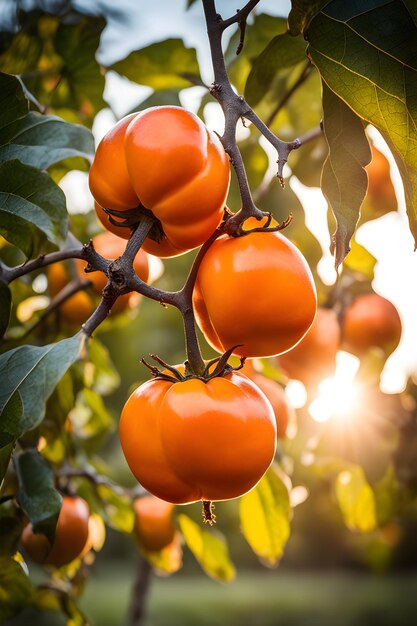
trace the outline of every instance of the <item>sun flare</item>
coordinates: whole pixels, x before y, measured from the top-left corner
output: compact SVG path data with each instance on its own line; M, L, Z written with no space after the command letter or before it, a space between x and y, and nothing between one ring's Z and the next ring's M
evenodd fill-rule
M324 380L320 383L317 397L311 403L309 407L309 412L312 418L318 422L325 422L332 418L343 419L349 419L352 415L359 402L359 391L355 379L360 363L358 358L346 352L340 351L337 356L337 363L335 373L333 377Z

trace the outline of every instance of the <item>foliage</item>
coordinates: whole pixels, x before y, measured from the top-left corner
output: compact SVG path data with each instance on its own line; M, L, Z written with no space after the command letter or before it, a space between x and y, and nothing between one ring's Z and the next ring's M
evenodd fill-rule
M181 106L183 89L202 84L197 52L178 38L153 42L104 67L97 59L101 35L111 14L90 15L69 3L38 3L33 11L18 11L14 25L0 33L0 326L3 341L0 358L0 546L0 624L25 609L62 612L68 624L86 624L87 618L78 606L88 570L104 540L103 524L131 538L134 525L133 500L144 493L140 486L129 488L126 467L120 462L119 445L112 435L131 383L147 376L136 365L145 347L174 362L185 361L180 322L165 306L172 305L184 312L188 281L180 291L181 279L189 272L191 253L166 262L166 272L155 289L135 283L137 302L106 317L118 295L107 261L90 246L80 247L101 229L93 210L79 215L68 215L65 195L58 182L67 172L87 170L95 154L91 128L97 115L107 107L103 94L108 71L153 90L134 110L167 104ZM293 219L284 232L305 255L314 276L320 305L333 308L340 318L358 294L371 292L376 260L355 238L356 225L381 214L366 187L372 165L367 125L378 128L397 164L404 185L410 229L417 242L416 75L416 10L409 0L367 0L357 3L293 0L289 18L267 15L256 9L247 20L244 11L231 19L233 33L224 55L228 76L240 97L235 122L246 117L251 123L238 145L243 159L255 209L268 212L281 224L291 212ZM276 460L256 487L241 497L232 518L257 558L268 567L277 567L290 540L293 517L297 518L294 484L305 485L314 501L314 492L324 485L337 521L365 542L380 542L385 529L415 507L417 492L416 384L412 379L402 397L390 398L377 387L385 357L377 345L361 357L358 376L364 396L350 427L343 421L313 422L307 408L298 411L299 433L279 442ZM87 551L67 567L51 572L47 584L35 588L27 572L26 555L19 552L19 538L25 521L53 541L62 495L68 492L84 497L100 530ZM158 551L141 551L157 573L172 574L182 566L182 543L211 578L227 583L236 577L229 553L230 533L206 528L177 509L175 544ZM320 278L321 245L306 226L304 210L297 193L297 181L313 187L320 185L331 210L332 246L340 276L336 285L325 285ZM111 277L101 302L82 330L64 319L61 306L80 291L95 299L87 271L84 281L75 273L74 258L82 258L94 269ZM236 168L226 203L230 209L247 211L248 198L236 158L232 160ZM55 296L47 289L47 265L67 260L71 281ZM228 116L231 109L226 89L203 89L196 107L203 119L214 94ZM288 159L284 190L270 172L278 157L271 159L259 137L259 130L278 152L279 173ZM256 368L285 387L288 378L274 358L257 362ZM318 397L318 389L306 387L309 407ZM164 305L138 301L146 295ZM189 350L189 323L185 322Z

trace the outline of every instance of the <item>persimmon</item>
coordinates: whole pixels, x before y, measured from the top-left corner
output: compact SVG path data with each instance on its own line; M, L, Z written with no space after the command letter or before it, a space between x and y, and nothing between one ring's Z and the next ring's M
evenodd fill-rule
M176 382L155 378L141 385L128 399L122 411L119 429L121 445L129 467L141 485L156 497L175 504L184 504L200 500L207 501L231 499L246 493L259 481L273 460L276 443L276 426L273 410L268 400L247 377L235 371L220 377L216 377L207 381L191 378Z
M278 357L279 364L287 375L291 378L299 380L307 387L315 386L323 379L334 372L336 365L336 356L341 344L341 331L336 313L332 309L318 308L315 320L304 337L296 346L286 353Z
M270 402L274 412L277 430L277 438L282 439L286 438L287 429L290 423L295 423L295 411L288 401L283 388L280 384L257 371L250 360L246 360L243 368L239 371L249 377L259 388L263 392Z
M316 290L311 272L303 255L286 237L277 232L255 232L237 237L221 236L210 246L199 267L193 295L193 303L197 322L209 344L216 350L221 353L234 346L238 346L233 354L249 357L273 356L286 352L297 344L308 330L314 320L317 304ZM254 218L245 222L245 229L260 225Z
M90 188L96 202L96 209L99 219L107 228L121 237L129 237L130 230L122 227L118 233L103 208L125 212L136 208L138 216L143 208L152 213L159 228L159 234L153 239L148 237L142 248L149 253L164 257L177 256L204 243L221 222L230 180L229 160L217 136L209 131L197 116L179 107L173 106L161 106L150 108L122 119L107 133L98 146L89 177Z
M361 213L362 219L373 219L397 208L397 200L390 174L390 165L385 155L372 145L372 159L366 168L368 176L368 188L366 197L361 208Z
M172 518L174 505L151 495L139 498L134 501L135 521L134 532L140 544L145 550L154 551L159 551L171 544L174 539L176 531Z
M59 307L59 313L65 321L72 325L79 325L85 322L95 309L94 304L89 294L84 290L80 290L62 303ZM58 295L61 290L70 282L70 275L66 268L64 263L55 263L49 267L47 272L48 282L48 290L51 297L53 298ZM84 274L84 279L88 278Z
M34 561L41 564L52 565L58 568L64 566L80 556L88 540L89 506L81 497L64 496L57 524L55 538L51 547L46 536L40 533L34 533L30 522L25 526L21 539L22 545Z
M368 293L357 296L353 303L345 311L342 326L343 349L361 357L366 351L373 347L382 349L388 355L392 353L400 342L402 330L401 320L397 310L390 301L375 293Z
M107 259L115 260L122 255L126 247L126 242L122 239L109 232L104 232L92 238L93 245L96 251ZM76 259L76 269L80 278L84 280L87 278L92 281L92 287L95 292L100 295L107 282L107 278L104 273L99 271L86 274L83 269L87 266L86 262L80 259ZM140 248L135 258L133 264L133 268L139 277L146 282L149 276L149 272L148 255ZM113 312L119 312L125 309L128 305L132 294L125 294L118 298L113 308Z

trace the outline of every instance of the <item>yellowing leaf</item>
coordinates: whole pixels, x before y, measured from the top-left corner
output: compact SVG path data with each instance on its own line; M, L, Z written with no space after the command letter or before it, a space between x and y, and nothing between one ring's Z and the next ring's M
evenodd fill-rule
M373 492L365 477L361 467L355 466L338 474L335 484L335 490L337 499L346 525L349 529L361 532L369 532L375 529L377 524L376 515L375 497Z
M272 466L267 472L257 486L240 499L240 517L243 534L253 550L262 561L269 566L275 566L281 558L290 533L290 507L288 490L278 473L278 467Z
M218 532L214 533L204 530L186 515L180 514L177 519L186 543L188 547L195 557L205 572L211 577L216 580L224 582L229 582L235 578L235 569L229 557L227 545L224 539Z
M153 567L157 574L162 575L169 575L179 570L182 566L182 550L180 534L176 533L175 537L171 543L160 551L151 551L141 548L142 553L146 559Z

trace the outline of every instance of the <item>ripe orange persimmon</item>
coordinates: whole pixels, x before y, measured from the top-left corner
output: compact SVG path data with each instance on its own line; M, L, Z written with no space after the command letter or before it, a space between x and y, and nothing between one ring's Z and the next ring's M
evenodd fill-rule
M222 236L213 243L205 255L199 268L193 295L193 303L197 322L209 344L220 353L232 347L241 344L234 352L241 356L252 357L273 356L287 351L299 342L308 330L314 319L317 303L316 290L311 272L302 254L288 239L278 232L256 232L238 237ZM245 223L246 228L260 225L252 218Z
M287 428L290 423L294 424L296 418L294 408L289 404L283 388L280 384L257 371L250 360L246 360L243 368L239 371L249 377L255 383L268 399L273 409L275 416L277 431L277 437L281 439L286 438Z
M142 384L130 397L123 408L119 429L121 445L129 467L139 482L151 493L164 500L177 504L184 504L200 500L223 500L237 497L247 492L258 482L273 460L276 443L276 426L272 407L266 398L247 377L235 371L222 377L217 377L204 382L199 379L188 379L175 383L168 380L154 379Z
M336 356L341 344L341 332L336 313L332 309L319 308L314 322L304 337L293 349L278 357L279 364L289 377L301 381L308 387L314 386L327 376L334 372L336 364Z
M23 546L33 560L38 563L52 565L59 568L71 562L82 553L88 539L89 506L81 497L64 496L58 520L54 541L51 547L44 534L34 533L30 523L26 525L22 533L21 542Z
M372 146L372 159L366 169L368 176L368 187L367 194L361 209L361 214L362 218L369 219L375 218L384 214L397 208L397 200L390 174L390 166L388 161L384 154L379 151L375 146Z
M171 544L174 539L176 530L173 521L172 517L174 505L151 495L139 498L134 501L135 521L134 532L141 546L145 549L151 551L159 551Z
M79 325L85 322L92 313L95 307L89 294L85 291L81 290L62 303L59 308L59 312L63 319L70 324ZM47 273L49 294L53 299L70 281L70 275L63 262L51 265L48 269ZM85 274L82 278L89 279Z
M343 349L359 356L363 355L367 350L373 347L380 348L388 355L398 346L401 336L402 329L401 320L396 308L390 301L375 293L369 293L357 296L352 305L347 308L344 314L342 328Z
M92 239L95 250L107 259L115 260L122 255L126 247L126 242L122 239L114 235L110 232L103 232L96 236ZM83 269L87 266L86 262L80 259L76 259L76 269L80 278L84 280L86 279L91 280L93 290L100 295L107 282L107 278L103 272L98 271L86 274ZM133 264L133 268L140 278L145 282L148 280L149 272L148 255L140 248L135 258ZM128 306L132 294L126 294L118 298L113 308L114 312L120 312Z
M209 131L197 116L179 107L171 106L159 106L123 118L103 139L98 146L90 172L89 182L91 191L96 201L96 210L99 218L106 228L122 237L128 237L130 231L122 227L117 233L117 226L113 226L103 208L120 211L124 211L141 206L151 211L162 227L163 237L159 244L149 238L145 241L144 250L161 257L177 256L204 243L221 222L230 179L229 160L217 136Z

